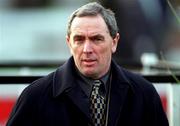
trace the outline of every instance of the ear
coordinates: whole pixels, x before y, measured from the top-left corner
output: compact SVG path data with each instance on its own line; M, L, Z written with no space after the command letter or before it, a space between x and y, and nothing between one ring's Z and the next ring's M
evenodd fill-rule
M70 43L70 38L67 34L66 36L66 41L68 46L71 46L69 45Z
M72 55L72 48L71 50L72 46L71 48L70 36L66 35L66 42L68 46L71 53Z
M120 38L120 34L118 32L114 38L113 37L112 48L112 53L116 53L115 52L117 48L118 42Z

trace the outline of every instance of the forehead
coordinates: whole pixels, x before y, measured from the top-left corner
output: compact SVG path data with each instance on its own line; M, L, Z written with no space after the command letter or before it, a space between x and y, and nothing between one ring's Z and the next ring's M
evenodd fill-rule
M80 33L78 34L84 33L89 34L104 33L109 33L109 31L105 22L103 18L99 15L95 16L89 16L79 17L75 17L73 21L72 22L71 27L71 31L72 35L74 32L75 34Z

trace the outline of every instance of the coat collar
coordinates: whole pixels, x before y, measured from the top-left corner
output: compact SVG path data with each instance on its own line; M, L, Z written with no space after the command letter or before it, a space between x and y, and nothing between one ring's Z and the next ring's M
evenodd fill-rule
M68 61L67 61L60 67L58 67L60 68L56 70L53 77L53 96L56 97L62 93L64 92L68 92L69 90L75 86L75 80L76 76L75 78L76 75L74 74L75 72L74 61L72 56Z
M70 58L70 59L66 61L63 65L56 70L53 76L53 96L55 97L59 95L64 92L69 92L67 91L75 86L74 82L76 81L76 77L77 75L75 73L76 70L75 69L73 57ZM117 80L118 83L120 83L120 85L119 84L116 86L123 86L125 85L123 84L128 84L131 88L131 85L128 79L125 75L121 67L120 68L114 60L112 60L112 70L114 75L119 75L112 78L116 80ZM122 83L123 85L121 85Z
M108 114L108 125L111 126L117 126L118 120L121 114L121 111L124 105L126 98L127 100L128 93L132 88L130 83L127 77L127 75L125 75L125 71L119 66L117 65L115 61L112 61L112 67L111 65L112 71L112 80L111 84L110 95L108 99L109 99L109 109L107 110Z
M111 68L113 73L113 75L116 75L114 76L113 76L113 80L117 82L118 83L120 83L116 86L119 86L121 88L123 86L129 86L132 92L134 92L134 91L128 76L126 75L128 75L127 70L126 70L118 65L112 58Z
M79 109L84 113L87 120L87 122L91 123L90 119L89 110L89 102L87 97L83 91L80 87L76 82L77 82L77 75L75 71L74 61L72 57L69 60L57 70L54 75L53 82L53 95L54 97L58 97L60 95L65 93Z

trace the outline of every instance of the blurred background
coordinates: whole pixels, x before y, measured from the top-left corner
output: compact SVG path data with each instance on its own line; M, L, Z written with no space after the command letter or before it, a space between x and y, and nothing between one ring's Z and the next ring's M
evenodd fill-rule
M64 63L71 55L66 44L65 38L68 18L73 11L82 5L91 1L97 1L97 0L16 0L0 0L0 76L1 76L0 80L8 76L16 76L20 77L27 76L44 76L48 74ZM116 61L122 66L132 71L137 72L143 75L151 75L160 76L173 74L179 76L180 74L180 0L99 0L100 3L109 8L115 12L121 37L119 43L117 51L113 56ZM157 83L153 83L158 91L160 93L164 108L168 116L171 126L180 126L180 93L179 95L180 89L178 80L173 83L168 82L164 83L157 80ZM19 84L15 80L13 84L0 83L0 126L4 126L14 103L21 92L29 83Z

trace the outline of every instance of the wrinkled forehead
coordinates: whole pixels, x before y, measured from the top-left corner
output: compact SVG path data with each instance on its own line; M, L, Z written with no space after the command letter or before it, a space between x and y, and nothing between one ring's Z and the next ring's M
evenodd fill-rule
M79 17L75 17L73 21L72 22L71 29L71 33L74 32L81 34L81 33L86 32L94 34L101 32L106 32L110 33L109 32L108 28L103 18L99 15L95 16L89 16Z

